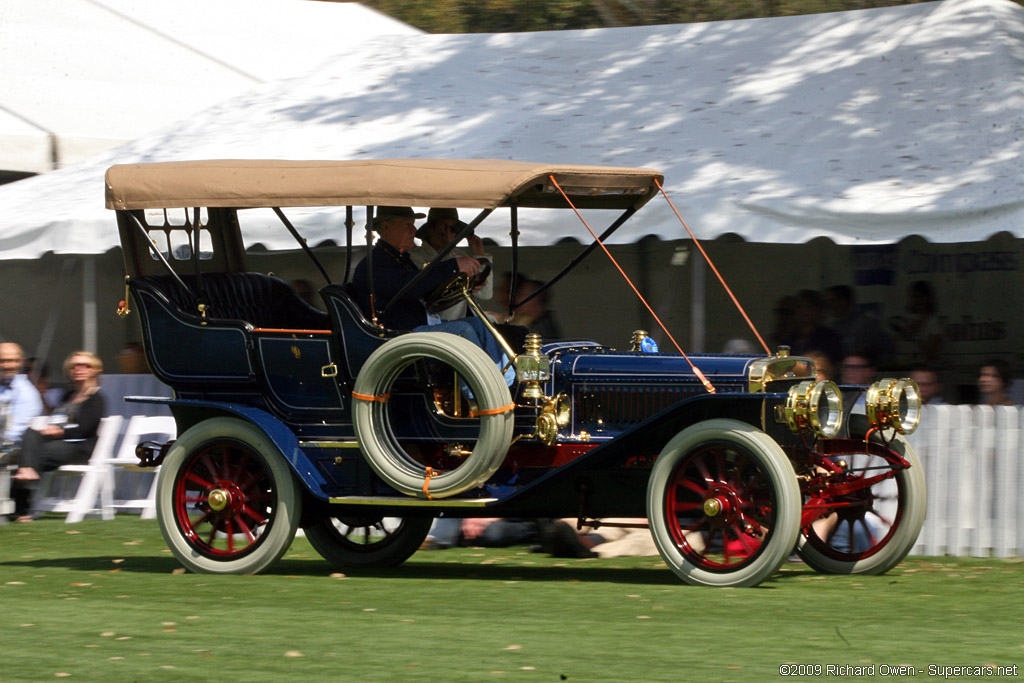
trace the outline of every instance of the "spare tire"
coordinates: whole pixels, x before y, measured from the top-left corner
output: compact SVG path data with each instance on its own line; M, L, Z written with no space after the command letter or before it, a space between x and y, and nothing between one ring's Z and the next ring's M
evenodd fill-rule
M514 408L506 382L495 364L481 348L459 336L442 332L413 332L390 340L373 352L362 367L354 386L352 408L355 434L368 463L383 480L398 491L411 496L443 498L463 492L484 482L502 463L511 442L514 420ZM471 453L454 469L434 473L412 458L401 446L391 428L387 399L394 381L407 366L420 359L434 359L445 363L458 373L471 390L476 401L480 429L478 439Z

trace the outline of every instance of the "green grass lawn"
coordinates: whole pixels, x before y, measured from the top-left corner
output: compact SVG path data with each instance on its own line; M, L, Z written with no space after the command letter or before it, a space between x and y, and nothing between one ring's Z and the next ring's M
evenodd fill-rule
M781 663L877 666L871 680L880 680L883 666L910 665L922 670L917 679L942 680L928 675L927 666L1024 665L1024 561L912 557L887 575L876 577L822 576L799 564L787 564L776 578L750 590L697 588L684 585L656 558L558 560L521 549L421 551L399 569L337 573L300 538L273 571L255 576L186 575L166 549L156 522L121 516L112 522L90 521L68 526L61 517L0 527L0 676L5 683L69 678L84 681L528 681L776 681ZM1010 680L993 676L969 680Z

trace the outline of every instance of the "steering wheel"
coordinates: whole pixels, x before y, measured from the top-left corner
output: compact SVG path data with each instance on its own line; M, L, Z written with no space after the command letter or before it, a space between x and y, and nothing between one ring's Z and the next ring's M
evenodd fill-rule
M447 309L464 299L464 291L471 292L483 284L491 272L491 264L487 261L482 261L482 265L477 274L471 277L460 271L429 293L424 299L427 308L430 312L437 313Z

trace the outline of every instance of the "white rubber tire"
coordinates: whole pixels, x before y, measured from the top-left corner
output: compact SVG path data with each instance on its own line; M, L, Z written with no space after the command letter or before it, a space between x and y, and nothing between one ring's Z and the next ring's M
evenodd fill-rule
M672 571L684 581L693 585L725 587L740 587L755 586L774 574L791 553L797 540L801 515L801 496L794 470L786 455L774 440L762 431L746 423L728 419L710 419L684 429L665 445L655 463L648 485L647 506L651 533L661 555ZM691 454L696 454L711 442L733 444L754 459L770 485L774 498L773 523L760 548L750 561L733 570L711 569L702 566L686 555L675 541L671 526L675 521L669 519L667 496L674 495L674 480L678 469Z
M924 523L927 505L927 489L925 475L919 458L910 444L898 434L891 447L906 459L911 467L897 472L895 476L897 489L903 493L896 498L899 509L899 523L889 540L877 552L858 560L844 560L829 556L807 540L806 535L800 534L797 551L807 565L822 573L837 574L863 574L874 575L883 574L901 562L914 546Z
M302 495L291 469L274 445L262 431L250 423L236 418L216 417L201 422L188 429L176 440L162 463L157 482L156 509L160 528L168 547L185 568L195 573L229 574L255 574L267 568L279 559L291 545L301 516ZM268 522L251 549L226 557L220 557L204 548L202 542L189 540L187 522L179 523L181 489L179 483L193 465L193 455L212 445L229 441L257 463L266 477L273 500Z
M471 389L481 412L479 437L472 451L457 468L430 476L428 490L430 498L442 498L458 494L482 483L494 473L503 461L511 442L515 412L508 408L512 401L505 381L495 364L482 349L462 337L442 332L423 332L402 335L387 342L370 355L355 382L354 393L364 397L379 397L389 394L394 380L412 362L425 358L435 359L452 367ZM387 483L401 493L423 498L426 473L424 466L410 458L398 442L391 427L388 407L385 401L354 398L352 404L354 430L361 449L371 467Z

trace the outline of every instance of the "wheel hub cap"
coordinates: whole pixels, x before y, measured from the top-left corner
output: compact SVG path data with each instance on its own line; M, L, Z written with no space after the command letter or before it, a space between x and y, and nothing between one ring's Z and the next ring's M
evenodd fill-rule
M231 500L231 495L226 489L218 488L210 492L208 496L208 503L211 509L218 512L224 510L229 504Z
M722 510L723 506L722 502L717 498L709 498L703 502L703 510L705 515L709 517L716 517Z

